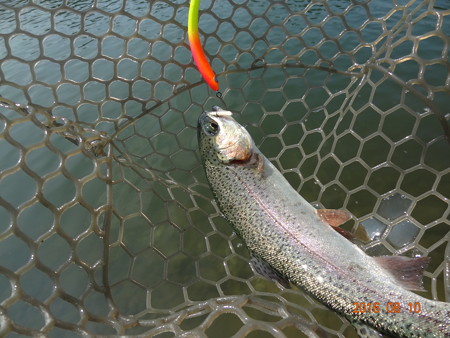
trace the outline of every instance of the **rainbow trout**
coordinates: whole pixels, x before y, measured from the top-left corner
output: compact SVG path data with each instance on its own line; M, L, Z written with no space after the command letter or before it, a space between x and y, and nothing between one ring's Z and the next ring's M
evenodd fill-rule
M343 315L358 327L369 326L380 332L402 337L450 337L450 304L426 299L408 290L422 290L422 274L428 262L428 257L411 258L396 256L369 257L357 246L337 232L328 224L344 222L341 212L329 210L317 210L298 194L281 174L257 148L248 132L232 118L232 113L215 106L212 112L201 113L198 124L198 138L201 157L211 189L220 209L253 255L273 269L275 275L300 287L333 310Z

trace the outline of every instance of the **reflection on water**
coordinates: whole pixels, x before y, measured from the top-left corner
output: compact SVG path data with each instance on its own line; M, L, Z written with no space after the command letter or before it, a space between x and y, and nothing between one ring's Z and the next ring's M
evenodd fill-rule
M58 11L54 17L55 28L57 31L66 35L74 35L80 31L81 25L81 15L72 11L66 10Z

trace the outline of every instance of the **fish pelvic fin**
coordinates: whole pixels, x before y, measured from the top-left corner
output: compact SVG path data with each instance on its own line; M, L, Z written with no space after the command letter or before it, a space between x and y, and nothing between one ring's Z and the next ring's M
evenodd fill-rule
M318 216L322 219L322 221L328 224L333 227L338 227L344 223L351 219L351 215L348 211L340 209L318 209L317 212Z
M422 280L423 274L430 260L430 257L421 257L413 258L401 256L380 256L378 257L373 257L378 264L392 275L397 282L404 288L414 291L425 291Z
M365 243L370 241L370 240L364 227L359 224L354 233L339 227L341 225L351 219L351 215L348 211L340 209L316 209L317 214L321 219L325 223L330 225L333 229L344 237L352 241L357 240Z
M259 274L267 278L268 279L278 283L285 288L290 288L290 284L289 280L269 265L265 260L258 256L252 254L251 256L250 263L254 270Z

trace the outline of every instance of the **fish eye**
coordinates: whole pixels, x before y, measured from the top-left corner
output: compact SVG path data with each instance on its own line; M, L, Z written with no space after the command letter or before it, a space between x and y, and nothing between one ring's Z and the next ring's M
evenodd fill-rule
M206 134L210 136L214 136L218 134L219 130L219 126L218 123L213 120L211 120L204 125L204 130Z

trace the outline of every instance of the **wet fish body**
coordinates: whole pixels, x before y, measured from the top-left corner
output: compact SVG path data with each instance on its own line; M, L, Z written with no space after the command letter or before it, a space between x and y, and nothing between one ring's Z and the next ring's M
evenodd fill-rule
M200 152L207 178L220 209L253 254L269 264L272 268L291 282L301 288L332 309L345 316L354 323L366 324L382 332L403 337L450 337L450 304L425 299L403 287L418 288L416 272L426 265L426 259L412 260L405 257L370 257L354 244L340 235L324 222L315 209L293 189L284 177L256 147L247 131L232 118L231 113L214 106L213 112L204 113L199 117L198 134ZM395 276L395 269L405 274ZM404 279L401 286L398 278Z

